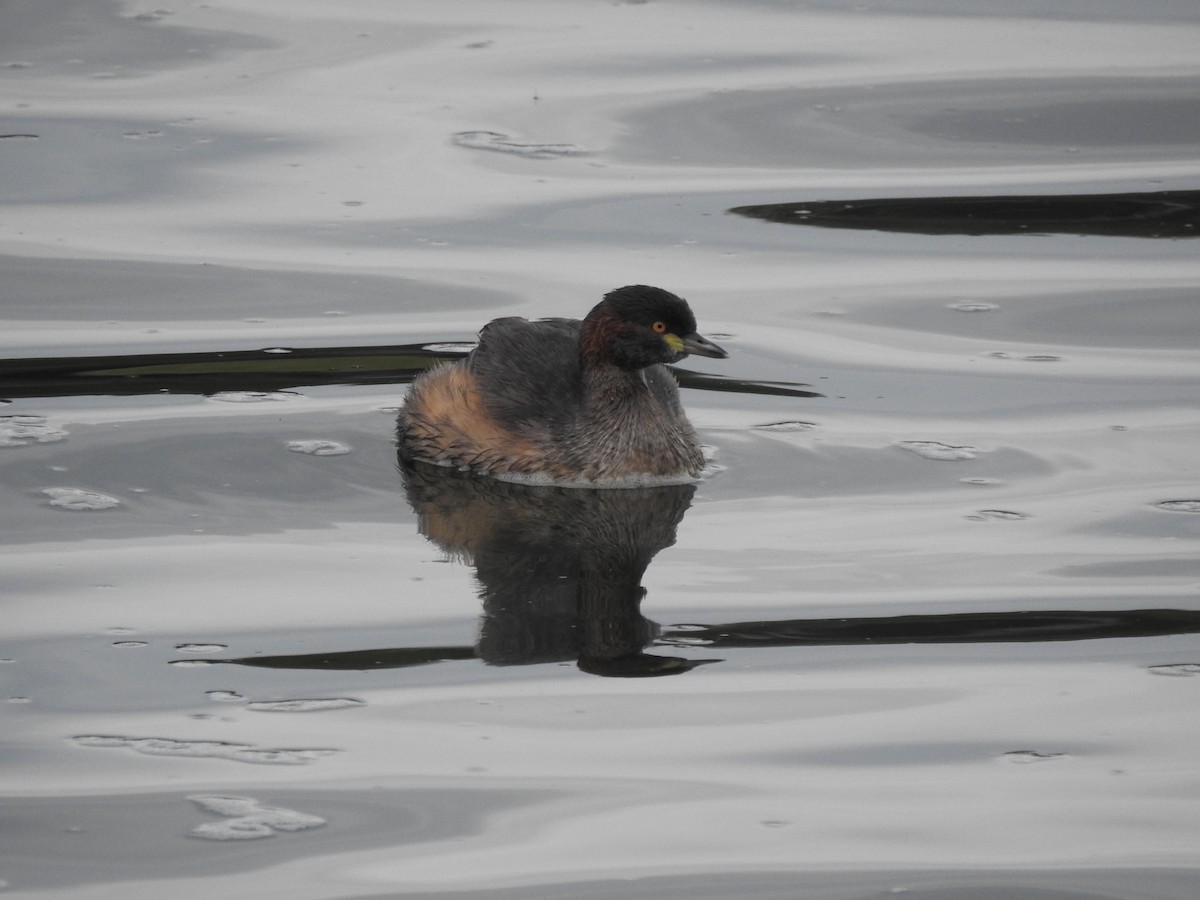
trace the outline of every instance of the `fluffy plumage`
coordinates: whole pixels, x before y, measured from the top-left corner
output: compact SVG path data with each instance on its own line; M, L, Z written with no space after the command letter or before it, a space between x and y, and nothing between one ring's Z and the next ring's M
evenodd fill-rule
M401 460L431 462L503 478L589 485L651 482L696 477L704 463L697 436L681 408L676 381L665 367L690 353L724 359L726 352L697 334L695 320L685 300L661 289L637 284L612 291L583 320L503 318L490 322L481 330L479 345L464 360L430 370L415 381L396 425Z

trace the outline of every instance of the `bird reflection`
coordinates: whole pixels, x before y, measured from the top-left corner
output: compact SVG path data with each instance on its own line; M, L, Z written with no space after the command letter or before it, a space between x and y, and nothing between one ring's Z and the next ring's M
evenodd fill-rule
M679 674L705 662L643 653L645 646L656 638L658 628L641 614L642 577L654 555L675 542L676 529L691 502L696 486L681 484L639 489L586 490L514 484L460 473L452 469L416 463L402 466L407 498L417 515L421 534L452 556L475 567L482 604L482 619L476 650L479 658L491 665L518 665L575 659L581 671L620 678Z
M581 671L611 677L643 677L679 674L716 659L699 660L645 653L645 647L742 652L769 648L903 644L1051 643L1200 633L1200 610L1163 608L1042 609L987 611L814 619L783 619L661 627L641 616L642 578L655 554L674 543L677 527L690 505L695 485L685 484L642 489L589 490L518 485L461 473L452 469L417 463L401 468L408 500L417 514L421 533L451 556L475 567L483 609L476 646L409 646L212 659L207 662L268 668L373 671L476 658L496 667L575 660Z

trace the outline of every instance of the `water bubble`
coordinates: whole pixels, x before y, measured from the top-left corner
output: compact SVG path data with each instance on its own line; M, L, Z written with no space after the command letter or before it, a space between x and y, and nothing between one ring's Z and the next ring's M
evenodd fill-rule
M218 664L211 660L188 660L171 660L168 665L179 667L191 667L195 668L212 666Z
M0 416L0 447L17 447L62 441L69 435L65 430L49 425L45 417L32 415L16 415L12 416Z
M190 835L211 840L243 840L270 837L279 832L292 832L319 827L326 824L326 820L320 817L280 807L263 806L258 801L248 797L194 795L187 798L208 812L228 817L226 821L205 823L191 830Z
M116 648L140 648L148 646L148 642L137 640L116 641L111 645Z
M795 432L812 430L817 427L815 423L796 420L782 421L751 426L756 430L761 430L777 432Z
M76 488L47 488L42 490L43 494L51 498L50 505L55 507L72 511L98 511L110 509L120 506L122 501L111 496L97 492Z
M1062 357L1055 355L1027 355L1021 358L1026 361L1041 362L1055 362L1062 361Z
M228 645L213 643L183 643L175 645L175 649L181 652L189 653L204 654L217 652L228 649Z
M948 461L955 461L975 459L979 452L978 448L970 446L956 446L934 441L899 441L898 446L903 449L929 460Z
M254 701L247 704L248 709L267 712L312 712L351 708L365 705L363 701L350 698L325 698L321 699L299 699L275 701Z
M973 514L965 517L972 520L990 520L1013 521L1028 519L1029 515L1009 510L989 509L987 510L980 510Z
M239 403L273 402L284 401L294 399L297 395L291 392L232 391L223 391L212 394L209 399L220 402Z
M1158 665L1148 667L1148 671L1157 675L1176 677L1186 677L1200 675L1200 663L1181 663L1177 664Z
M477 345L472 342L443 342L423 345L422 349L429 352L466 353L474 349Z
M975 486L997 486L1003 484L1002 480L986 477L968 477L959 479L959 483Z
M217 702L239 702L244 699L243 695L235 691L225 690L211 690L205 692L206 696L212 701Z
M219 741L195 741L164 738L143 738L109 735L80 735L73 739L78 746L89 748L126 748L143 755L197 758L212 758L256 764L303 765L313 760L334 754L338 750L322 748L306 749L297 748L281 749L271 748L265 749L250 745Z
M1155 504L1156 507L1167 511L1193 513L1200 513L1200 500L1189 499L1191 500L1177 500L1163 501Z
M316 456L333 456L349 454L352 449L347 445L333 440L294 440L288 442L287 447L289 451Z
M541 159L582 155L588 153L585 149L574 144L566 143L523 143L511 140L509 135L488 131L468 131L455 133L451 138L452 143L463 148L500 152L524 157Z

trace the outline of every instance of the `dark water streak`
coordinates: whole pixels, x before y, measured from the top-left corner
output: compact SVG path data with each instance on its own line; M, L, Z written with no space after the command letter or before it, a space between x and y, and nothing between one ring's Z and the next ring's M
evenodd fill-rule
M646 646L701 647L705 649L747 649L804 646L848 646L906 644L1034 643L1150 637L1200 633L1200 611L1173 609L1134 609L1130 610L1068 610L971 613L741 622L717 625L680 625L663 628ZM481 655L470 646L427 646L213 659L208 662L278 669L336 670L365 671L419 666L439 662L473 659ZM531 664L555 661L545 658L532 658L524 660L510 659L504 664ZM525 609L529 618L524 627L532 632L539 628L538 616Z
M85 357L35 358L0 360L0 399L76 396L129 396L159 394L209 395L229 391L280 391L322 385L407 384L426 369L446 360L462 358L466 352L430 350L426 344L309 348L276 348L252 350ZM702 390L799 397L822 397L806 385L787 382L748 381L671 367L681 386Z
M782 203L734 207L727 212L776 223L932 235L962 235L1063 234L1139 238L1194 238L1200 236L1200 191L1163 191L1159 192L1074 195L985 196L863 199L859 200Z

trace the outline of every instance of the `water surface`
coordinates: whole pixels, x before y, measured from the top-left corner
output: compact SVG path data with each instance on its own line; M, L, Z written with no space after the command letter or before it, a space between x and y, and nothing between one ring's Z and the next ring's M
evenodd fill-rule
M166 10L61 0L7 5L0 15L0 270L0 506L5 766L0 771L1 876L14 897L694 897L1163 898L1191 900L1200 886L1196 813L1200 499L1200 271L1192 229L1200 147L1196 110L1200 21L1192 3L883 4L497 2L177 5ZM403 475L391 433L408 381L425 366L466 352L479 325L498 315L582 315L605 291L624 283L655 283L684 295L730 360L686 360L679 368L685 403L713 462L699 484L600 496Z

